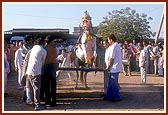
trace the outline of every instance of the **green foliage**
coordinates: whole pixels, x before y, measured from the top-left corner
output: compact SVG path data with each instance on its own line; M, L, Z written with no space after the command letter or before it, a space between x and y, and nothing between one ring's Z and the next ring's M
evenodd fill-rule
M152 18L147 16L146 14L140 14L135 12L137 11L133 10L130 10L132 9L128 7L124 9L119 10L121 11L115 10L111 11L113 12L108 12L108 15L105 17L103 17L104 20L100 23L98 27L98 31L97 36L100 36L105 38L109 37L107 36L113 33L114 34L115 34L119 42L120 40L121 42L127 40L129 41L133 39L148 39L155 35L155 33L152 33L151 28L149 25L149 20L152 20Z

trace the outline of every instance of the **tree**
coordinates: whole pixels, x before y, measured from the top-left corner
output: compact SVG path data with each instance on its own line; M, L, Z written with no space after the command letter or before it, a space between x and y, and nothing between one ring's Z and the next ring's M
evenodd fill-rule
M119 41L123 41L128 40L128 41L134 39L148 39L152 36L155 36L155 33L152 33L151 28L149 25L149 20L153 20L152 19L151 17L147 18L147 15L143 13L143 14L136 13L136 11L134 10L130 10L132 9L128 7L124 9L119 10L121 11L115 10L111 12L108 12L108 16L102 18L105 20L103 21L99 24L98 29L97 36L99 36L107 38L107 36L111 34L111 33L115 34Z

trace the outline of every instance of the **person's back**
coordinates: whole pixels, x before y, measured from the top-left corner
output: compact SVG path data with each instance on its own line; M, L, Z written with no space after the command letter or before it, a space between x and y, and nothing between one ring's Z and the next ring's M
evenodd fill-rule
M55 37L49 35L45 37L46 41L46 45L45 48L47 52L47 54L44 67L43 68L43 75L44 79L42 80L42 84L44 88L45 100L44 98L45 102L45 105L55 106L56 104L56 66L57 60L56 62L57 53L54 47L53 46L55 45L54 40L55 42Z
M112 72L116 73L114 72L121 72L122 70L122 55L119 44L116 42L114 44L110 46L112 56L111 54L111 58L113 58L114 59L113 64L110 71L110 72L114 73Z
M16 46L18 45L17 42L14 42L14 46L10 48L10 58L11 70L12 72L15 71L15 67L14 63L15 55L16 50L20 47Z
M43 41L41 37L39 36L34 37L36 38L36 42L37 44L33 46L33 48L31 49L28 65L26 73L28 76L27 78L32 88L31 89L33 90L31 96L34 98L31 98L35 101L33 101L35 106L34 110L40 110L45 109L45 106L42 106L40 102L40 96L41 80L42 68L44 64L46 57L47 53L45 49L44 49L42 45Z
M97 49L96 50L97 54L96 61L97 59L96 65L97 63L96 67L103 67L104 65L103 66L104 62L105 54L105 50L104 46L100 43L97 44Z
M27 73L29 75L35 76L36 75L41 75L41 69L45 61L46 56L46 52L44 48L43 47L39 45L35 45L32 49L30 55L28 66L26 74Z

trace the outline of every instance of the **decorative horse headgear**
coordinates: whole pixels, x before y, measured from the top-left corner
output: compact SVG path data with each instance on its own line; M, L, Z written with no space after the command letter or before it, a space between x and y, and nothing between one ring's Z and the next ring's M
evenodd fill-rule
M86 11L85 10L84 15L82 18L82 27L84 35L83 38L84 36L85 40L83 39L84 42L81 43L83 43L88 40L91 40L92 39L93 31L92 25L91 18L88 12ZM86 35L86 36L85 37L85 35Z
M82 28L83 30L92 29L91 17L90 16L88 12L86 11L85 10L84 15L82 18Z

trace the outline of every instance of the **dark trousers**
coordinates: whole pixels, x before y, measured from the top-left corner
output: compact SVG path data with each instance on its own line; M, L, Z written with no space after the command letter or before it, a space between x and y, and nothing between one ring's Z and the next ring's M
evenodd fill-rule
M44 100L45 98L45 77L42 73L41 78L41 83L40 96L41 101L46 101Z
M110 73L106 71L104 73L104 94L106 95L108 87L109 81L109 77Z
M110 73L109 80L109 82L107 92L105 96L105 99L109 100L116 101L121 99L119 92L118 81L118 77L119 73Z
M149 72L150 74L154 74L154 60L150 59L149 64Z
M45 84L45 103L48 104L52 105L56 104L56 68L55 64L47 64L44 66L44 70Z

